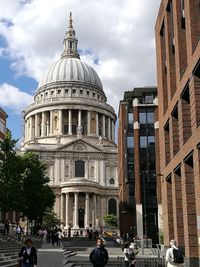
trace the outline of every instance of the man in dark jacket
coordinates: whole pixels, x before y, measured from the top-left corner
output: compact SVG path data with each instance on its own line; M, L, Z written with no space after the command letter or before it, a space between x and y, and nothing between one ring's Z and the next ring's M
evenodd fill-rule
M19 256L18 254L21 264L22 267L36 267L37 265L37 253L36 248L32 246L32 241L30 238L26 240L25 243L26 246L23 246L20 251Z
M93 265L93 267L103 267L107 264L109 257L108 258L108 253L103 244L103 240L100 238L98 238L96 242L96 244L97 246L91 251L90 256L90 261Z

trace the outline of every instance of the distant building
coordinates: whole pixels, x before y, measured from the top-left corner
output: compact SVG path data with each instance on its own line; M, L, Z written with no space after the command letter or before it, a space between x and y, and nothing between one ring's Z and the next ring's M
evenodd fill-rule
M167 246L172 238L177 240L179 246L185 250L186 262L187 266L200 266L200 40L200 4L199 0L178 1L166 0L162 0L159 11L155 28L156 36L158 94L159 110L160 163L162 178L162 199L163 209L164 243Z
M124 93L124 99L120 103L119 109L118 152L118 170L119 192L119 203L120 225L120 230L123 234L131 232L136 236L141 238L146 237L152 238L154 243L158 243L158 231L162 227L161 218L162 213L160 199L160 186L159 179L157 182L157 174L159 171L159 159L158 146L156 146L155 141L158 137L158 110L157 91L156 87L140 87Z
M100 79L95 70L80 59L77 48L77 41L75 31L72 24L72 17L70 16L68 26L64 40L64 48L60 59L51 66L42 78L35 95L33 104L24 111L25 131L23 151L34 151L40 154L41 159L46 162L51 186L55 192L56 198L54 210L60 218L66 228L71 227L77 229L91 226L96 227L100 227L105 225L103 217L108 214L114 214L118 216L118 191L117 168L117 147L115 143L115 127L116 115L114 109L107 103L107 99Z
M6 131L7 133L6 121L8 116L2 108L0 106L0 140L3 141L5 137Z

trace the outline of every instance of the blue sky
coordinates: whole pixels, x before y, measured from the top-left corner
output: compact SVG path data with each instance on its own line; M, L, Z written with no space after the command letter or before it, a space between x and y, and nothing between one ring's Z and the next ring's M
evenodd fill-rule
M80 0L31 0L27 1L23 0L0 0L0 106L5 110L8 115L7 125L15 139L21 139L23 132L23 125L22 110L33 101L33 95L37 88L38 82L42 77L50 65L60 58L62 51L62 44L66 29L68 16L72 11L74 26L78 40L78 47L81 55L81 59L94 68L97 72L102 82L109 104L113 105L117 114L119 102L123 97L124 90L131 90L135 87L139 86L156 85L155 45L154 34L154 27L159 6L160 0L147 1L145 0L128 0L124 1L108 0L97 1L89 0L82 1Z

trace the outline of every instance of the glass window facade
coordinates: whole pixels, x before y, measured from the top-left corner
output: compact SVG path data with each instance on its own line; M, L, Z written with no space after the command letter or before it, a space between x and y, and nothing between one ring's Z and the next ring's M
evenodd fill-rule
M133 124L133 113L128 113L128 124Z
M134 140L133 136L128 136L127 139L127 148L133 148L134 146Z

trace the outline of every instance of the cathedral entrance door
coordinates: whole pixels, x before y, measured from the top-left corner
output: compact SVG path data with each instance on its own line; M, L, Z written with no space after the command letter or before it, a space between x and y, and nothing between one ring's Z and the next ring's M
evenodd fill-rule
M79 208L79 226L80 228L84 228L84 216L85 210L83 208Z

